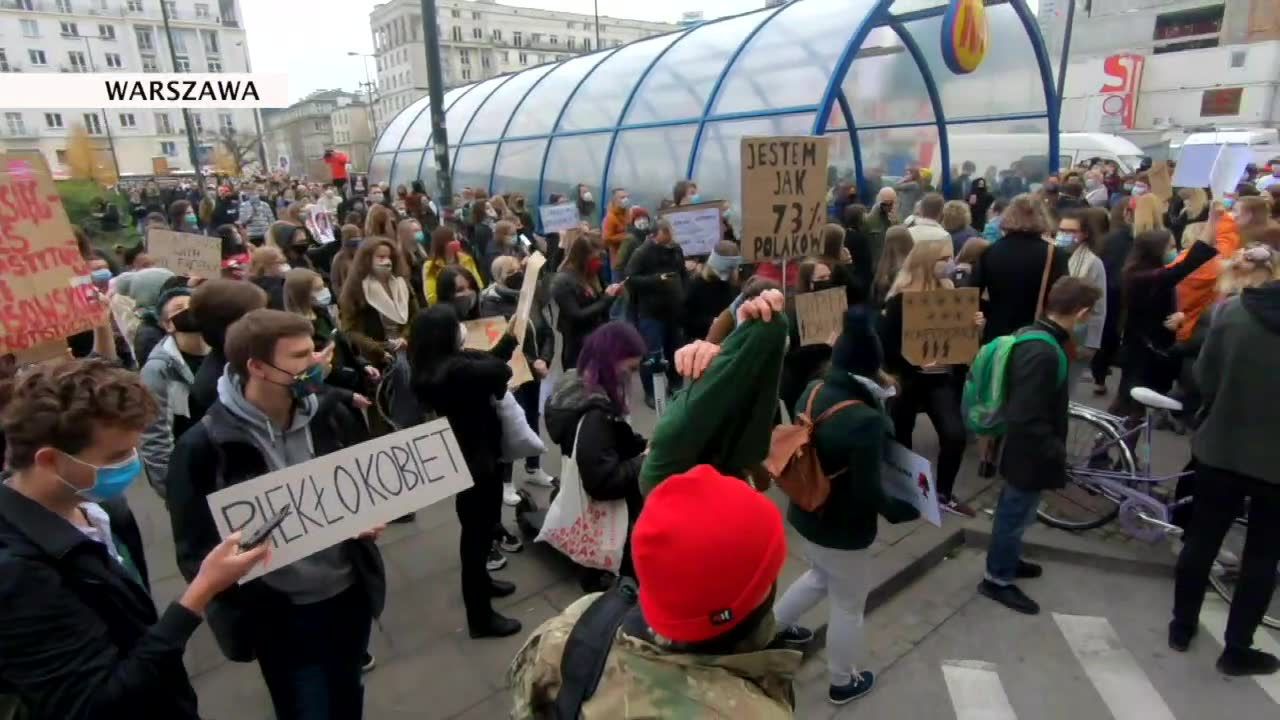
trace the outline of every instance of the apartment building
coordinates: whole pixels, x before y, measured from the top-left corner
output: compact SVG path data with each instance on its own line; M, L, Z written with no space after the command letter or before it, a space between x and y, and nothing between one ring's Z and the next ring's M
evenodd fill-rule
M317 90L287 108L262 110L268 158L273 167L289 167L292 174L301 174L306 171L309 162L322 158L324 150L333 147L347 152L354 166L361 167L367 162L370 146L367 107L359 94L339 89ZM363 163L356 159L363 152Z
M247 37L236 0L167 0L176 66L172 63L159 0L0 0L0 72L247 72ZM153 157L163 156L174 171L191 171L182 111L75 109L17 109L5 107L0 97L0 148L41 150L56 174L66 170L66 146L73 126L83 126L104 157L114 153L119 174L150 174ZM241 137L252 137L255 128L252 110L192 110L200 163L211 164L219 134L229 129Z

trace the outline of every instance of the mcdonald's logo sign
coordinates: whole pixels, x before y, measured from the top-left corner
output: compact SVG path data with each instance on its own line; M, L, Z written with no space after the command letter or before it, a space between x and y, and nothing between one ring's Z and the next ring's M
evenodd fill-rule
M976 70L984 60L989 47L989 28L986 10L983 0L951 0L942 23L942 52L944 60L951 71L957 74L967 74Z

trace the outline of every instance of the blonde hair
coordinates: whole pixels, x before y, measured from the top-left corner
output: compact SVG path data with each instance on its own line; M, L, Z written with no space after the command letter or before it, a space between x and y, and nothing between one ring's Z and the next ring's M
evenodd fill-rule
M884 243L873 283L873 293L875 297L887 296L896 276L903 265L913 246L913 239L908 229L902 225L892 225L886 231L884 237Z
M1187 217L1194 220L1200 216L1205 210L1208 205L1208 196L1205 190L1198 188L1185 188L1184 206L1183 210Z
M261 277L267 275L275 266L286 262L286 258L281 250L268 244L254 250L252 254L248 273L249 277Z
M1001 216L1000 230L1004 234L1015 232L1022 232L1042 236L1047 230L1046 212L1042 203L1029 194L1023 193L1010 200L1008 205Z
M946 201L943 207L941 223L944 229L950 232L956 232L971 224L972 220L971 211L967 203L957 200Z
M950 280L938 280L935 275L935 266L938 261L952 257L953 247L950 237L932 237L917 240L908 254L889 291L888 298L908 290L928 290L953 287Z
M1275 252L1268 247L1268 259L1262 262L1254 262L1245 257L1245 249L1238 250L1233 256L1222 263L1216 287L1218 293L1225 298L1239 294L1241 290L1259 286L1280 276L1280 263Z
M1132 229L1134 236L1147 231L1165 229L1163 221L1163 203L1161 199L1153 194L1145 194L1137 197L1134 203Z

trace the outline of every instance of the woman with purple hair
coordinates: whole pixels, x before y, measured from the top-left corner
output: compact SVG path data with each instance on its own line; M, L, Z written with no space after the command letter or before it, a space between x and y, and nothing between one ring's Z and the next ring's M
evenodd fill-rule
M634 375L646 353L645 343L635 328L625 322L613 321L601 326L585 338L575 369L567 371L554 388L546 406L546 424L549 437L559 445L564 456L575 458L584 491L596 501L625 500L633 524L644 502L637 482L648 442L629 425L627 395ZM592 572L583 580L584 590L599 589L589 586L608 579ZM623 575L632 575L629 542L620 568Z

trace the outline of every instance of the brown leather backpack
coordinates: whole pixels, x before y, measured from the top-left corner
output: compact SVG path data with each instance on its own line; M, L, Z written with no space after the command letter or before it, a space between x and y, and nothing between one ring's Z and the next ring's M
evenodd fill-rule
M814 420L812 413L814 401L825 384L820 381L810 394L804 413L798 415L790 425L782 424L773 429L768 456L763 464L777 484L795 505L805 511L812 512L822 507L830 495L831 480L845 472L847 467L829 476L823 471L812 439L817 427L835 414L849 407L863 404L857 400L846 400L833 405Z

